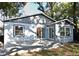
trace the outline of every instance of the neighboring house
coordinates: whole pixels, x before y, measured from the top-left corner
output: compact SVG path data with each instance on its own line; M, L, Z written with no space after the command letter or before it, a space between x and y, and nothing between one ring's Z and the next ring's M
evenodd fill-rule
M9 42L9 46L12 42L16 42L16 44L17 44L21 43L19 44L25 43L27 46L27 43L34 41L38 41L37 40L41 42L43 39L43 41L46 40L52 42L63 42L61 43L66 42L72 42L73 40L73 30L74 26L73 25L75 24L70 21L66 19L64 20L56 21L54 20L50 17L49 17L43 13L38 13L40 14L36 14L24 17L17 18L3 21L4 23L4 45L7 45ZM31 46L31 43L30 44Z

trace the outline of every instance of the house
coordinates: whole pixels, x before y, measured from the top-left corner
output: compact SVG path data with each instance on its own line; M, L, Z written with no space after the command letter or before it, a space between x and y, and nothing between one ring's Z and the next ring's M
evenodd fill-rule
M24 17L16 18L8 20L3 21L4 23L4 46L6 46L8 44L9 45L13 43L14 42L16 42L16 44L20 44L20 45L24 43L28 46L29 45L35 45L33 44L37 41L41 42L43 40L44 43L47 42L46 44L48 44L48 42L72 42L73 40L73 33L74 23L66 19L64 20L57 21L48 16L43 13L38 13L40 14L29 15Z
M62 19L64 20L60 20L53 23L48 26L53 26L54 24L55 28L55 31L54 29L55 33L55 37L54 35L55 38L55 41L58 42L66 43L67 42L73 42L74 40L74 28L75 24L71 21L67 19Z

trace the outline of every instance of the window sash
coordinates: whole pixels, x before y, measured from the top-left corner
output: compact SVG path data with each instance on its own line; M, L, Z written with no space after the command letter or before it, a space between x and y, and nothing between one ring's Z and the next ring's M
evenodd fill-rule
M66 28L66 36L70 36L70 29L68 28Z
M60 35L61 36L70 36L70 28L66 27L63 27L59 29Z
M21 35L19 36L24 35L23 33L24 31L24 26L20 25L16 25L14 27L14 36L18 36ZM20 26L21 28L18 27Z
M54 36L54 28L49 27L49 31L48 29L49 34L49 38L53 38Z
M60 36L65 36L65 28L64 27L60 27L59 33L60 31Z

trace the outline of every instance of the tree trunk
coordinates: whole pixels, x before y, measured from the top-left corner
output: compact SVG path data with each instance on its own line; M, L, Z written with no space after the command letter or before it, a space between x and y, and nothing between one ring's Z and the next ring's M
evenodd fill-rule
M51 18L53 18L53 14L52 10L53 6L52 8L52 2L50 2L50 6Z
M73 27L75 27L74 32L74 41L78 40L77 39L77 24L76 13L76 3L78 2L74 2L73 5L73 21L76 26Z

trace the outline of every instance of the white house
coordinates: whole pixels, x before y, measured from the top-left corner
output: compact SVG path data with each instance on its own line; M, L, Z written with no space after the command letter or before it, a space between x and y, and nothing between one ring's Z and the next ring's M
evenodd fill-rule
M44 43L47 42L46 44L48 44L48 42L54 42L52 43L56 42L54 43L59 42L63 42L61 43L66 42L72 42L73 40L73 31L74 25L73 27L74 23L68 20L67 19L58 21L54 20L50 17L46 15L43 13L38 13L40 14L29 15L29 16L17 18L3 21L4 23L4 46L6 46L8 44L9 45L14 43L15 41L15 44L21 44L19 45L23 44L30 45L34 45L36 41L37 42L38 41L43 43L44 41Z

